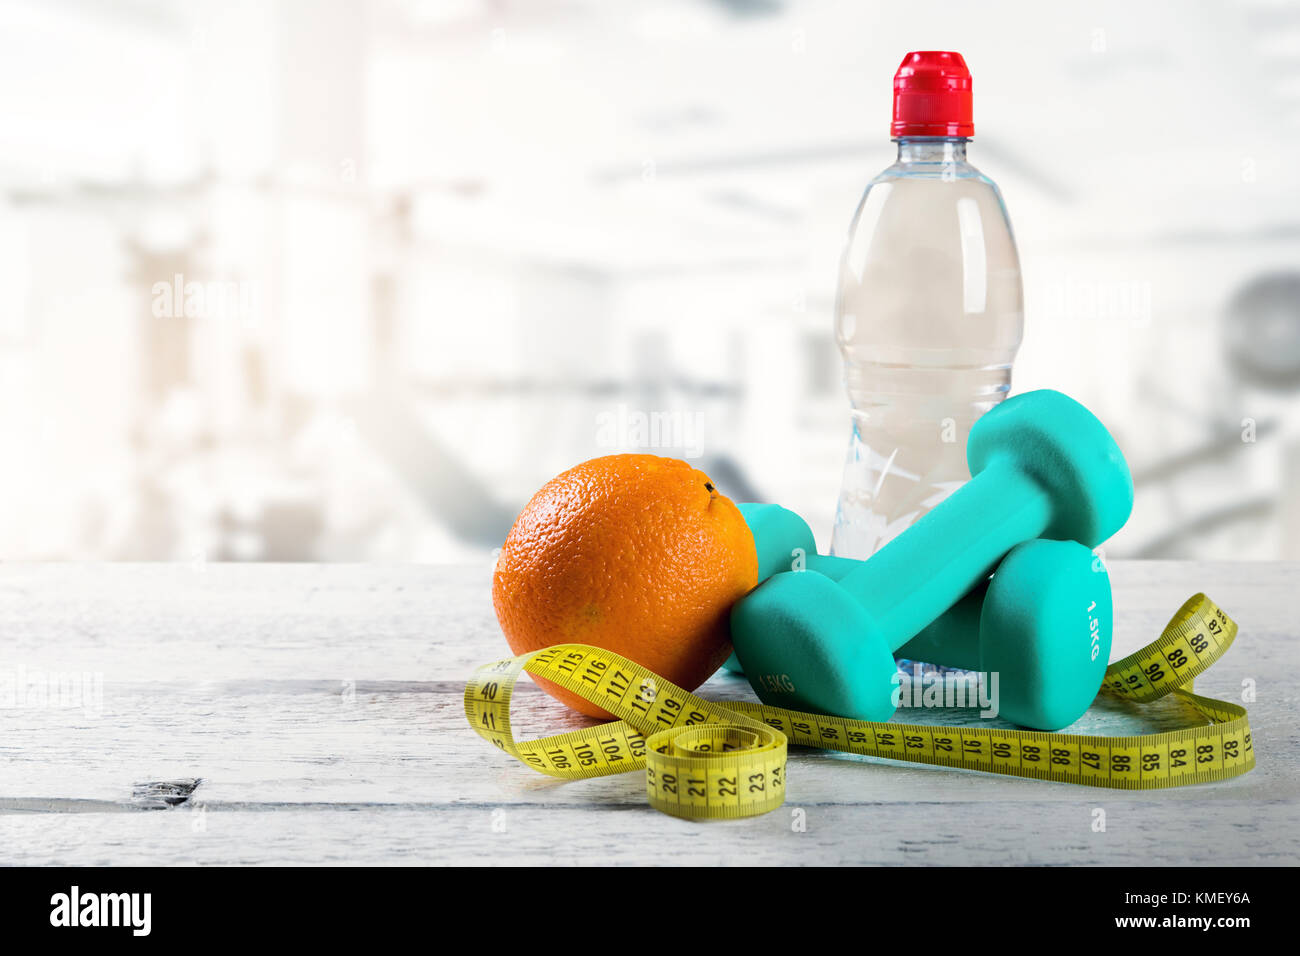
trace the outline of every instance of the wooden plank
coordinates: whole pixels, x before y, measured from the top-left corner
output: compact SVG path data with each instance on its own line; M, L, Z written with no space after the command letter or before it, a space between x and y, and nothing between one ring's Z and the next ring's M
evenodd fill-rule
M1197 682L1200 692L1239 698L1243 680L1255 680L1259 700L1249 704L1260 766L1241 780L1181 790L1126 794L805 751L792 754L788 806L757 821L687 825L647 809L638 774L567 784L541 777L491 748L466 728L460 707L463 681L473 667L507 652L491 614L488 567L266 565L0 566L0 674L98 675L99 692L76 706L11 706L0 709L0 863L99 862L482 862L485 845L518 862L828 862L1277 863L1297 860L1296 617L1285 605L1300 579L1300 564L1120 563L1115 568L1118 658L1153 638L1185 597L1203 589L1241 623L1241 635L1228 656ZM1164 701L1142 712L1122 703L1096 708L1072 730L1125 734L1180 725L1187 718L1176 705ZM518 725L542 733L583 723L530 686L515 705ZM744 681L722 674L703 688L707 697L748 698ZM791 831L794 810L804 811L807 832ZM1098 808L1106 811L1107 831L1091 831Z
M867 806L839 804L788 806L752 820L698 824L643 810L525 805L505 808L475 803L371 809L335 808L257 808L117 814L0 814L0 841L6 863L73 865L194 864L381 865L518 863L546 866L578 864L896 865L1108 864L1126 866L1170 862L1219 866L1293 865L1295 849L1279 839L1299 826L1294 805L1258 815L1242 807L1226 841L1202 829L1198 820L1157 805L1132 805L1122 800L1108 804L1108 831L1092 832L1091 807L997 802L942 806L926 803ZM792 829L794 809L804 810L806 830Z

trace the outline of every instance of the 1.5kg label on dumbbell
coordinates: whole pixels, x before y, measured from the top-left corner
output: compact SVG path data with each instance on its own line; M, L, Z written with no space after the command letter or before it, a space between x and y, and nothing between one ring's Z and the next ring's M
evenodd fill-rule
M796 690L796 686L788 674L761 674L755 679L767 690L774 693L792 693Z
M1095 661L1100 653L1101 633L1101 623L1100 618L1093 614L1097 606L1097 601L1092 601L1087 610L1090 632L1090 661Z
M482 666L469 681L465 693L465 714L477 734L539 772L571 780L644 769L650 805L667 813L690 818L746 817L774 809L784 800L787 744L1062 782L1123 789L1155 789L1223 779L1247 772L1256 764L1245 708L1191 693L1190 682L1223 654L1236 636L1238 626L1202 593L1186 601L1156 641L1107 668L1103 692L1143 703L1174 693L1207 721L1183 730L1120 737L1091 736L1022 730L859 721L744 702L712 702L689 693L618 654L581 644L561 645ZM553 681L621 718L606 724L530 741L516 742L510 730L509 707L514 683L523 671Z

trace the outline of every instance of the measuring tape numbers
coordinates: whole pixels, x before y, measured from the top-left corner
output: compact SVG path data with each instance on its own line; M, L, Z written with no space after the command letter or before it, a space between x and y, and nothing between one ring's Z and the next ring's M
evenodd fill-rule
M564 644L484 665L468 681L464 698L466 718L479 736L541 773L573 780L644 769L650 805L671 815L693 819L723 819L757 815L779 807L785 798L787 746L794 745L1016 776L1119 789L1154 789L1227 779L1245 773L1256 765L1245 707L1192 693L1192 680L1219 659L1236 638L1237 624L1202 593L1183 604L1156 641L1107 668L1101 693L1143 704L1175 694L1207 721L1185 729L1123 737L1092 736L1023 730L860 721L783 709L757 703L709 701L680 688L621 655L587 645ZM523 671L554 682L618 717L607 724L519 742L511 732L510 703L514 685Z

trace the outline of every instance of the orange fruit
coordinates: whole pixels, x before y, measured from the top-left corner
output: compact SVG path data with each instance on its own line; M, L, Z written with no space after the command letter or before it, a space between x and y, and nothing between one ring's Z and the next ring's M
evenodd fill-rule
M684 461L645 454L622 454L592 459L555 477L536 493L515 521L498 558L493 578L493 603L501 627L515 655L562 643L588 643L623 655L674 683L692 691L718 669L730 652L728 614L732 604L757 584L757 557L751 534L735 503L718 492L708 476ZM609 717L609 713L544 679L534 678L549 694L590 716Z

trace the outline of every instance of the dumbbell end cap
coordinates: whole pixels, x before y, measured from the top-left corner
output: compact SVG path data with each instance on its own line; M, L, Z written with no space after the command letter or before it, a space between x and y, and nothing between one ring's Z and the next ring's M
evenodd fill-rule
M1049 492L1052 502L1052 519L1044 537L1078 541L1092 548L1106 540L1125 524L1133 508L1134 489L1131 474L1120 448L1104 425L1086 407L1060 392L1043 388L1011 397L980 417L972 428L967 445L967 458L971 475L979 474L992 460L1010 458Z
M737 506L753 536L758 559L758 580L763 581L775 574L792 569L796 551L802 551L805 556L817 554L815 538L811 529L800 515L777 504L740 503Z
M874 633L874 625L860 604L829 578L811 570L778 573L734 605L731 614L732 640L741 666L761 701L769 705L865 720L887 720L895 711L893 699L897 667L886 643Z
M980 666L988 687L990 672L998 672L999 717L1038 730L1055 731L1072 724L1089 709L1101 686L1109 659L1112 636L1112 601L1109 577L1098 556L1078 542L1039 539L1019 545L1002 562L990 583L981 614Z
M752 534L758 559L758 581L763 581L775 574L792 569L796 549L803 551L805 556L817 554L814 534L803 518L794 512L775 504L751 503L738 503L737 506ZM723 665L728 671L741 674L743 669L734 651Z

